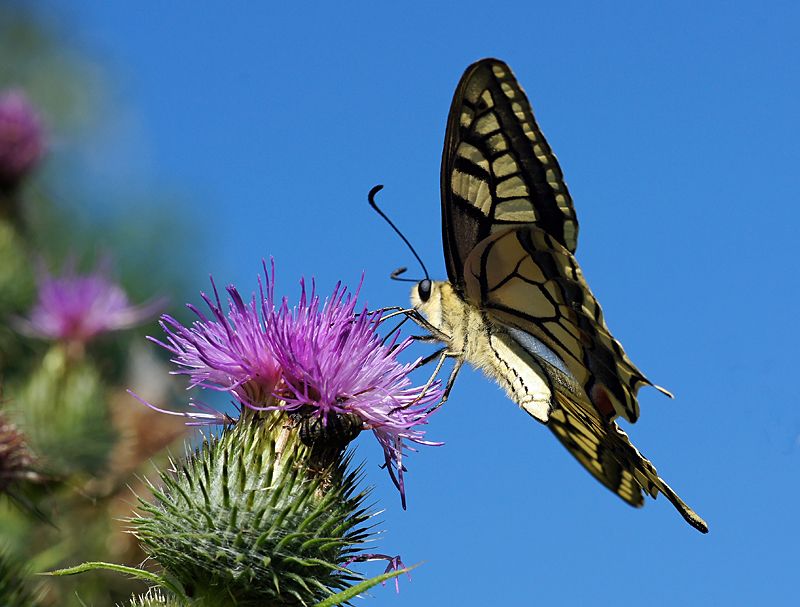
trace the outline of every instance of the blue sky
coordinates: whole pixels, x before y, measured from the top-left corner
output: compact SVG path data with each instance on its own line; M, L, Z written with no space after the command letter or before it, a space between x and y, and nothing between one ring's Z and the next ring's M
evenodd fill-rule
M380 551L400 553L407 563L425 561L399 595L379 587L366 605L608 604L625 605L786 604L794 602L800 501L800 411L795 390L797 329L792 319L798 299L798 182L799 10L794 2L697 2L592 4L580 2L338 3L306 5L212 2L196 4L45 1L69 42L91 58L112 88L114 105L84 170L112 214L127 182L164 184L181 191L202 237L192 242L190 276L204 290L208 273L249 291L264 257L275 256L281 291L295 296L298 277L314 275L326 291L340 278L353 286L366 271L365 296L373 307L406 303L407 286L387 280L389 271L414 259L366 205L366 191L383 182L382 204L415 244L434 275L444 277L439 218L439 165L447 110L457 81L467 64L487 55L508 61L530 98L540 124L561 163L582 226L577 257L614 333L647 376L676 393L674 402L649 389L640 394L642 417L628 434L674 489L710 523L707 537L688 527L664 498L632 510L590 478L546 431L518 410L497 387L471 370L462 374L449 402L430 424L429 437L447 444L411 455L407 479L409 510L402 511L372 440L363 436L358 447L385 512Z

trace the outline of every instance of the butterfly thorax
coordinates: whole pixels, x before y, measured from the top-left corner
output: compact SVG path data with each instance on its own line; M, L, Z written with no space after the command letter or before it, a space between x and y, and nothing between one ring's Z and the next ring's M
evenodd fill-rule
M412 304L435 329L434 336L446 343L451 354L468 362L499 383L518 405L539 421L546 423L554 405L553 392L559 389L580 390L562 361L540 341L531 336L494 322L477 307L464 299L449 282L432 282L430 297L424 302L415 286L411 293ZM553 364L547 362L549 356Z

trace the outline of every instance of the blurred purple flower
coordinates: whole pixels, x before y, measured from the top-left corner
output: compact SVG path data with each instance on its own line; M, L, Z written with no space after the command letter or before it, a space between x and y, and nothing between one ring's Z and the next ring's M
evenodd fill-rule
M140 306L131 305L123 288L111 279L109 264L104 262L98 265L94 272L84 275L76 273L73 264L69 264L62 277L54 277L45 270L40 271L38 298L28 318L18 320L17 325L22 332L41 338L76 343L85 343L102 333L129 328L137 325L156 314L165 304L164 299L156 299Z
M395 357L410 345L411 339L397 344L397 333L388 343L376 332L381 320L381 312L355 314L357 296L350 296L340 283L322 307L313 287L309 295L302 280L299 304L291 309L285 297L277 308L273 297L274 267L270 273L264 265L265 281L259 280L259 294L246 303L234 286L228 286L227 315L212 280L213 298L201 293L212 314L209 318L194 306L188 306L199 318L187 328L169 315L162 316L161 325L167 335L166 342L149 338L172 353L172 361L181 368L173 373L189 375L190 385L230 392L241 405L257 410L283 410L318 417L324 425L336 415L357 415L363 428L372 430L383 448L386 466L405 503L403 459L408 442L427 445L442 444L424 440L420 427L427 422L432 404L442 396L438 382L431 386L412 386L409 375L417 363L401 364ZM194 422L218 423L224 418L205 412L184 414Z
M41 118L24 93L18 89L11 89L0 93L0 189L13 189L25 175L33 168L43 155L45 148Z

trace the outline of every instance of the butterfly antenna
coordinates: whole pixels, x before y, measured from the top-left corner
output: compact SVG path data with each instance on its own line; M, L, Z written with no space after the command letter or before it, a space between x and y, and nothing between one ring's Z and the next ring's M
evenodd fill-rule
M407 246L420 264L424 272L426 279L430 280L427 269L419 255L409 241L382 210L378 207L375 201L375 197L378 192L382 190L384 186L379 184L374 186L368 193L368 200L370 205L390 226L399 236ZM402 267L392 272L391 277L394 280L410 282L419 282L415 280L402 278L398 277L406 271L406 267Z

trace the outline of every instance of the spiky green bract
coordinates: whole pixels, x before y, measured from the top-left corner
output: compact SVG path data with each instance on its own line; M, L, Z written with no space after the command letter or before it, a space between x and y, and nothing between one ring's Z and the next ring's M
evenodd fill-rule
M152 487L155 502L140 504L146 515L132 520L134 532L146 550L163 567L170 578L180 583L196 605L277 606L312 605L361 579L342 566L356 555L370 534L365 522L372 516L363 505L368 492L358 492L361 470L348 471L349 455L324 468L309 467L309 448L300 442L296 428L283 412L245 412L239 422L218 437L207 440L180 466L169 473L161 473L163 488Z
M111 424L102 381L95 367L88 360L71 358L65 346L58 344L51 347L42 362L19 392L13 408L21 427L25 428L31 448L41 459L46 469L59 477L78 473L98 476L105 470L111 450L115 444L116 434Z
M31 576L28 570L4 551L0 551L0 605L4 606L25 607L37 607L41 604L37 593L33 588Z
M132 597L128 607L184 607L185 603L169 597L164 594L159 588L151 588L143 595ZM122 605L117 606L122 607Z

